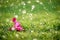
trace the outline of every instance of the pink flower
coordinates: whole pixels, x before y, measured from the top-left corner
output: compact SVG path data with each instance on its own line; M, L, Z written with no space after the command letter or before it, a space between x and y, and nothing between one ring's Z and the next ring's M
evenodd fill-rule
M10 29L13 30L11 29L15 30L20 31L24 30L19 22L17 22L16 18L13 18L12 21L14 24L12 28Z

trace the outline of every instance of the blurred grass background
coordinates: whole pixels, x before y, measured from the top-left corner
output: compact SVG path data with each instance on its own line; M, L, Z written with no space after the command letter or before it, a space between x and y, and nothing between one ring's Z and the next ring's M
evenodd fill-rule
M0 40L60 40L60 0L0 0ZM16 31L10 31L7 29L13 26L13 24L11 20L13 17L17 17L17 19L21 24L25 30L25 31L18 32Z

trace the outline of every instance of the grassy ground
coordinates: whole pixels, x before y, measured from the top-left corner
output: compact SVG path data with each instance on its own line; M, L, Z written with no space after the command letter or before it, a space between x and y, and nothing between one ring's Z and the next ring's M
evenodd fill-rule
M60 40L60 4L59 0L3 0L5 1L1 0L0 3L0 40ZM26 30L24 31L19 32L17 31L9 31L8 29L13 26L13 24L11 20L13 17L17 17L17 20L21 23L22 27Z
M60 21L60 16L58 16L58 13L54 12L49 12L43 11L45 12L41 11L40 13L33 13L35 14L31 13L29 13L22 15L24 14L18 15L17 21L18 20L19 21L25 30L25 31L20 32L14 31L9 31L8 28L12 27L13 23L11 22L11 18L16 15L10 14L11 15L7 14L1 14L2 16L1 15L0 26L0 39L3 40L60 40L60 30L59 32L60 28L59 30L60 26L60 24L59 26L60 22L59 19Z

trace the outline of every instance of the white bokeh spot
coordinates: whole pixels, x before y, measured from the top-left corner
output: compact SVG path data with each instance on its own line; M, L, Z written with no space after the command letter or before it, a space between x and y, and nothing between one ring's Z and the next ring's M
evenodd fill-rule
M33 40L37 40L35 37Z
M14 16L16 14L14 11Z
M40 22L40 26L41 25L44 23Z
M45 10L49 10L45 7L44 8Z
M31 12L35 7L35 5L32 5Z
M32 17L29 19L32 20Z
M60 11L56 11L59 12L60 14Z
M45 15L50 15L48 13Z
M22 13L25 14L26 12L26 10L22 10Z
M41 5L43 5L43 2L40 2Z
M42 32L40 33L44 34L46 33Z
M9 22L9 19L6 19L6 22Z
M50 4L52 1L53 0L50 0Z
M24 19L24 17L21 18Z
M16 18L18 18L18 15L15 15Z
M21 2L22 5L26 5L24 1Z
M12 26L12 30L15 30L14 26L13 28Z
M24 36L21 37L24 38Z
M7 0L6 2L8 3L10 1Z
M12 7L14 4L13 2L10 6Z
M55 33L58 33L56 30Z
M21 9L18 10L21 11Z
M7 5L4 6L7 7Z
M35 31L31 30L31 33Z
M28 17L32 17L32 13L28 15L30 16Z
M10 23L12 23L12 20L10 20Z
M16 2L19 2L19 0L16 0Z
M29 16L30 20L32 20L32 13L30 13Z
M15 8L18 8L18 6L15 6Z
M2 26L5 24L1 23Z
M31 1L26 2L29 3L31 3Z
M18 5L20 6L22 4L19 3Z
M6 38L6 36L4 35L1 37Z
M35 1L38 3L41 1L37 0Z
M18 38L20 36L17 34L14 35Z

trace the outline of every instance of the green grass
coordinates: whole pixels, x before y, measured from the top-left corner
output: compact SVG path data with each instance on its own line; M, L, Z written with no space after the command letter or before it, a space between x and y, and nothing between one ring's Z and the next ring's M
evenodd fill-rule
M59 32L60 28L58 31L58 29L60 26L57 24L60 24L60 20L59 22L60 18L60 16L57 16L59 15L55 12L50 12L42 11L38 13L29 13L18 15L17 13L18 17L17 20L19 21L25 30L25 31L18 32L16 31L9 31L8 28L12 27L13 23L11 21L12 17L16 16L15 15L11 13L12 14L8 15L10 13L6 14L8 13L4 14L0 14L2 15L0 21L0 39L3 40L60 40L60 35L59 37L60 32L59 34L60 30ZM9 19L9 21L5 20L8 19ZM31 15L32 14L32 16L28 16ZM24 18L24 19L21 18L25 17ZM33 20L30 19L31 17L32 19Z
M58 0L36 0L38 1L35 0L0 0L0 40L60 40L60 1ZM13 25L12 21L11 21L13 17L16 17L14 16L18 16L17 20L21 23L22 27L26 30L24 31L19 32L17 31L9 31L8 29L13 26ZM21 11L26 10L26 13L25 14ZM32 10L33 7L32 6L36 7ZM32 2L30 3L28 3L28 1ZM24 5L25 2L26 5Z

